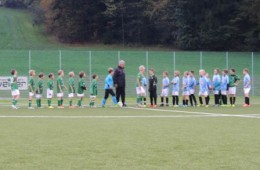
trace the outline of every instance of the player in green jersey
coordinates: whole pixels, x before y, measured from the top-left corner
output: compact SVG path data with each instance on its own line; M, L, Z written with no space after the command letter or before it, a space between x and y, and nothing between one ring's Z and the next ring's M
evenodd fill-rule
M57 92L58 104L58 108L64 108L63 104L64 90L65 89L67 89L65 85L64 84L63 80L64 72L63 70L59 70L58 72L57 85Z
M92 107L96 107L95 103L97 95L98 95L97 82L98 78L99 77L95 74L92 75L92 80L90 88L90 101L89 106Z
M53 96L54 82L54 74L52 73L51 72L48 76L49 78L47 82L47 93L46 97L47 95L48 107L49 109L53 109L54 107L51 105Z
M240 79L236 74L236 73L235 69L231 68L233 69L230 69L229 84L229 91L230 103L231 107L235 107L236 97L236 88L240 81Z
M18 76L17 78L18 72L14 69L12 70L11 71L11 76L9 80L10 80L11 89L12 99L12 108L14 109L18 109L17 105L19 97L20 97L20 91L19 91L17 82Z
M137 101L137 107L143 106L141 105L144 95L145 97L145 91L143 86L142 85L142 80L144 76L145 70L145 68L142 64L139 68L139 74L138 72L137 77L136 79L137 81L136 85Z
M72 70L69 74L68 90L69 94L68 93L69 101L69 108L74 108L73 104L73 100L75 92L75 79L74 81L75 74Z
M32 101L35 91L35 83L34 78L35 74L35 70L30 70L29 73L29 82L28 86L29 92L29 100L28 109L34 109L32 106Z
M44 81L44 75L45 74L41 73L40 72L38 81L37 85L35 93L36 91L36 98L37 108L42 108L41 101L43 93L43 88L44 84L43 79Z
M79 98L78 103L78 107L83 108L82 103L84 96L84 91L86 90L86 86L84 78L86 77L86 74L84 72L80 72L79 74L78 89L77 97Z

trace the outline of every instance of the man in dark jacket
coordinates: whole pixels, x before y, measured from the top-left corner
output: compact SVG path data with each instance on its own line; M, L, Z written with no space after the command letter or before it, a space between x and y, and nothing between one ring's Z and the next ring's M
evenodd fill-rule
M126 81L124 68L125 66L125 61L122 60L120 61L119 62L118 68L115 69L114 75L113 80L114 78L114 83L116 90L116 96L118 103L120 99L120 96L124 107L126 107L125 100L125 95Z

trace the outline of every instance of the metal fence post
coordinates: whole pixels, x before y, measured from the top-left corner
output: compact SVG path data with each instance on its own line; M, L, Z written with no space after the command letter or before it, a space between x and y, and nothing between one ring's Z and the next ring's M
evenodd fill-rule
M29 50L29 70L31 70L31 50Z
M61 71L62 68L62 64L61 66L62 62L61 64L62 60L61 58L62 56L61 57L62 53L61 50L59 50L59 68Z
M201 50L200 55L200 69L204 68L203 67L203 56L201 55L203 55Z
M121 59L121 53L122 52L118 51L118 63Z
M89 51L89 76L90 74L89 79L89 83L91 83L92 71L92 53L93 52Z
M230 68L229 67L229 54L230 53L226 52L226 69Z
M173 71L177 70L176 69L176 52L174 50L173 55Z
M255 95L255 91L254 86L255 88L254 83L254 53L253 51L251 55L252 59L252 71L251 75L252 79L252 95L254 96Z

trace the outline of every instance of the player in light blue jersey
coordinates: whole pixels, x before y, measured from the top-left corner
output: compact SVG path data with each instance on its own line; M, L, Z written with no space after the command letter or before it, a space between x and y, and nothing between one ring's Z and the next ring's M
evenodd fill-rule
M179 96L180 84L180 80L179 75L180 77L180 73L179 71L175 71L174 73L174 77L172 81L171 82L172 86L173 84L172 91L172 103L174 107L178 107L179 105Z
M250 104L250 100L249 95L251 88L251 79L249 73L249 71L246 67L243 71L244 77L243 82L244 90L245 104L242 106L246 107L250 107L251 106Z
M202 106L203 104L203 96L205 99L206 107L209 107L209 86L208 81L206 77L206 73L205 70L200 70L199 73L200 76L199 81L199 97L200 105L198 106Z
M221 86L221 90L222 102L222 106L227 106L227 92L229 88L229 84L228 69L227 71L226 69L222 71Z
M166 98L166 105L168 108L169 104L169 97L168 97L169 95L170 81L168 77L168 72L166 71L164 71L163 74L162 86L161 97L161 103L160 107L163 107L164 105L164 98Z
M184 74L182 81L182 86L183 94L182 92L183 100L183 107L187 107L188 105L189 97L190 93L189 89L190 91L189 86L189 72L187 71L185 71Z
M190 71L189 76L190 79L189 80L190 96L189 95L190 101L190 103L192 107L195 106L197 106L197 101L195 95L196 87L196 83L197 85L196 80L194 75L194 71ZM194 101L194 105L193 103Z
M147 98L146 100L147 93L146 95L147 89L147 87L148 83L146 77L143 77L141 83L144 89L145 93L142 99L142 103L145 108L146 106L146 102Z
M110 93L111 96L112 94L112 100L115 106L117 106L117 101L116 96L113 90L114 84L113 77L114 73L114 69L113 68L109 68L108 71L109 74L107 76L105 80L105 88L104 86L105 91L105 95L103 100L102 101L102 107L105 107L107 99L108 99Z
M219 72L220 74L220 70L217 68L215 69L214 70L214 74L212 83L214 94L215 103L215 107L218 107L220 105L221 93L221 78Z

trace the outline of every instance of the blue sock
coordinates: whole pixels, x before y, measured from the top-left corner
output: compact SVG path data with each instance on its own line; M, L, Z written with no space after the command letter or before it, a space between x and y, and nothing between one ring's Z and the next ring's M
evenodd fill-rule
M102 107L106 105L106 100L105 97L102 101Z
M117 104L117 100L116 97L112 97L112 100L115 106Z

